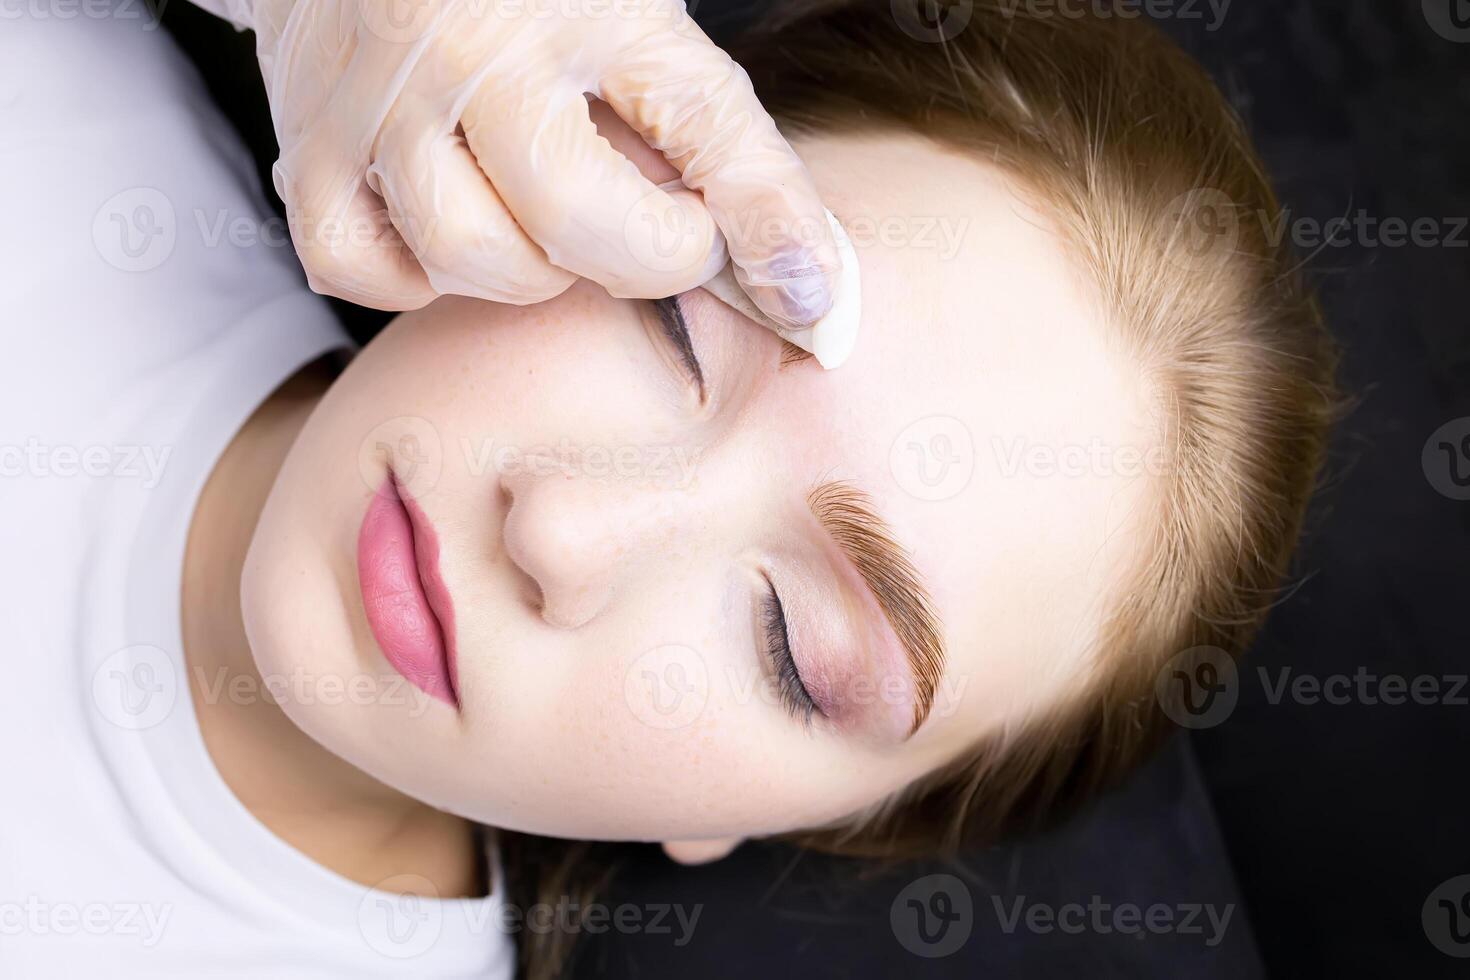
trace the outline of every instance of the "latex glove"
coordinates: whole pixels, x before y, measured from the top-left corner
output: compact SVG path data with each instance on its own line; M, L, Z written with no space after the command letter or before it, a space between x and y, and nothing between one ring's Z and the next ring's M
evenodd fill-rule
M273 181L287 208L292 237L313 289L384 310L417 308L444 292L520 304L544 301L586 276L620 297L660 298L699 285L720 270L728 253L740 284L773 321L790 328L808 325L828 311L840 264L822 204L805 168L759 103L744 71L706 37L676 0L198 0L199 5L254 31L280 150ZM686 189L659 189L595 132L585 94L598 96L678 169Z

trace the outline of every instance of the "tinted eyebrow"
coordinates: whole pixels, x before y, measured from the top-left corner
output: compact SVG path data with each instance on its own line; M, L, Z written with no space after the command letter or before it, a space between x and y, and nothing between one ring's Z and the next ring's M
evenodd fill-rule
M701 365L693 348L692 340L679 298L675 296L652 301L664 333L677 350L682 365L688 372L703 398L705 390L705 382Z
M867 495L845 481L828 481L814 488L807 497L811 510L858 571L892 627L906 653L914 679L916 696L914 718L909 734L917 730L929 714L945 660L941 626L931 597L924 587L907 553L895 540L888 525L873 511Z
M784 368L792 364L799 363L810 359L815 355L782 338L782 355L779 367Z

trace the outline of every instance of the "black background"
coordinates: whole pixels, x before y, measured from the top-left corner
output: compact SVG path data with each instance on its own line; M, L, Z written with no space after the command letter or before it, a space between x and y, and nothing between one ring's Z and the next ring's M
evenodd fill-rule
M1306 580L1274 613L1243 674L1241 702L1228 723L1193 737L1266 962L1277 976L1470 976L1470 960L1450 960L1425 943L1420 906L1439 882L1470 871L1470 818L1465 787L1470 774L1470 706L1270 704L1255 668L1310 674L1466 675L1470 668L1470 504L1437 493L1420 459L1425 442L1438 427L1470 412L1470 230L1470 43L1451 43L1430 30L1420 2L1241 3L1214 37L1187 30L1186 45L1210 67L1246 115L1286 203L1299 216L1322 219L1364 211L1372 217L1437 218L1446 235L1459 224L1458 245L1390 247L1368 236L1309 255L1330 324L1345 349L1342 382L1360 401L1337 433L1332 483L1320 497L1299 566Z
M1209 67L1250 125L1294 222L1346 217L1357 223L1337 244L1301 247L1345 355L1341 380L1358 403L1337 430L1328 484L1316 501L1290 594L1277 608L1241 672L1237 709L1218 727L1177 737L1131 784L1055 834L968 857L959 867L922 867L874 879L857 866L758 843L707 869L677 869L652 848L631 848L607 902L704 904L693 942L677 948L668 935L610 934L585 940L576 970L584 976L903 976L1470 977L1470 959L1453 959L1430 944L1420 918L1426 898L1444 880L1470 872L1470 706L1312 703L1288 697L1274 703L1258 669L1276 683L1283 668L1320 679L1358 673L1449 679L1470 672L1470 504L1438 492L1446 476L1420 461L1426 440L1443 425L1470 412L1470 81L1470 38L1458 43L1431 29L1432 7L1470 20L1470 3L1457 0L1234 0L1217 26L1207 9L1180 0L1158 22ZM1034 902L1238 903L1223 943L1207 949L1200 936L1001 931L991 901L1021 895ZM163 16L267 171L275 149L248 38L177 0ZM904 886L935 870L958 874L974 902L974 933L957 954L923 959L902 948L889 921L890 907ZM765 4L700 0L695 14L718 41ZM1384 221L1433 219L1436 244L1389 244ZM366 337L382 316L338 305L353 330Z

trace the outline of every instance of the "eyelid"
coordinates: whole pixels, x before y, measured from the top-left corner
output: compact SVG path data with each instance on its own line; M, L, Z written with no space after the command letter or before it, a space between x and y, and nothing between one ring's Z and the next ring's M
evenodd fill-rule
M729 314L738 318L747 324L768 332L769 328L755 320L705 287L700 287L698 291ZM814 354L799 347L781 337L781 355L778 367L783 368L815 358Z
M790 641L790 628L785 606L773 582L764 572L762 576L767 592L761 601L761 641L765 658L775 673L783 706L805 728L810 729L815 716L826 717L826 712L811 692L802 673Z

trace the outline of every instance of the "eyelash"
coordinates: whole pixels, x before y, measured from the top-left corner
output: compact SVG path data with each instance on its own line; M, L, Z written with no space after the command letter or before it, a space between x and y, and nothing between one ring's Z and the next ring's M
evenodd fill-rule
M813 716L820 711L801 677L790 648L788 630L783 607L775 588L768 581L769 591L764 600L764 628L767 652L776 672L780 698L787 711L805 726L810 727Z
M652 301L665 335L675 347L682 364L688 372L703 398L705 386L701 365L694 351L692 341L678 296L674 296Z

